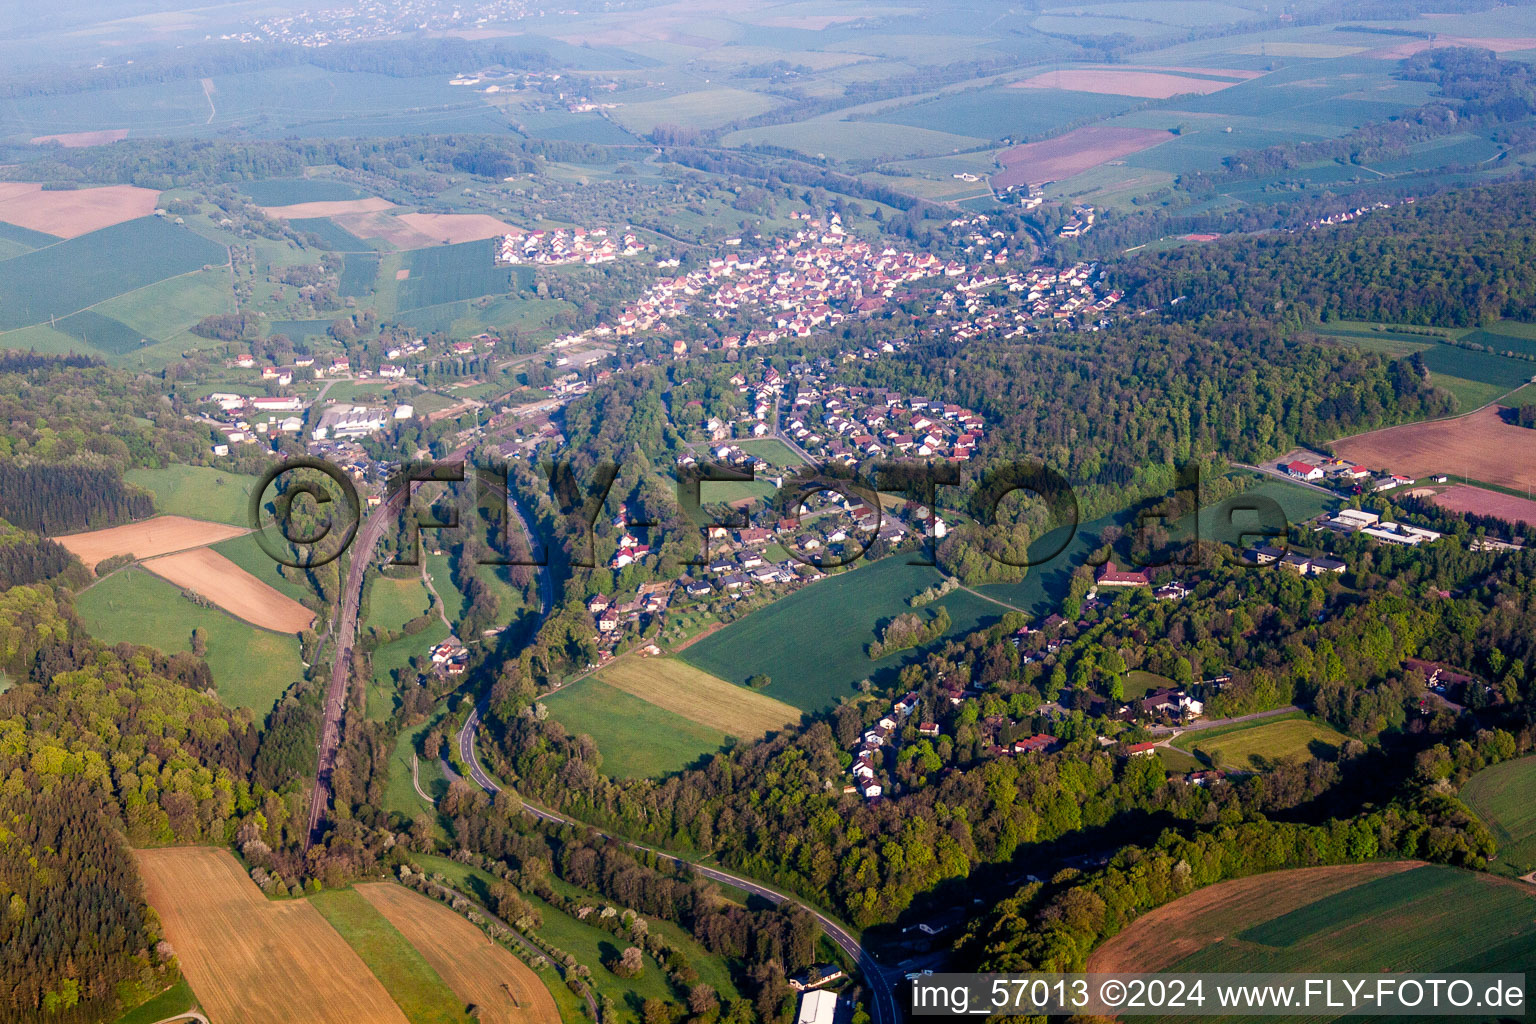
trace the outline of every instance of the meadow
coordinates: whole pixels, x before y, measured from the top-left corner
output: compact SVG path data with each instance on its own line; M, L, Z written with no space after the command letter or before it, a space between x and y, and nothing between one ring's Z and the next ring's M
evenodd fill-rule
M313 235L320 239L324 246L334 251L345 253L367 253L378 247L372 242L356 236L328 217L289 219L289 226L298 232Z
M343 201L364 198L364 194L349 183L332 178L307 177L303 178L275 178L244 182L239 185L239 190L259 206L283 206L309 202L324 202Z
M250 527L248 507L251 487L256 483L255 478L212 468L174 463L159 469L137 468L127 470L123 475L126 482L153 493L156 512L216 522L238 527Z
M384 811L401 815L405 820L414 820L423 816L435 822L436 814L433 806L419 796L412 784L411 759L426 733L444 718L440 712L413 728L402 731L390 756L388 781L384 802ZM447 793L448 784L437 761L418 757L417 778L423 791L435 802Z
M688 647L678 657L705 672L739 684L761 672L772 679L764 694L803 710L817 711L852 693L860 680L871 677L878 685L892 684L899 668L920 658L921 650L909 650L872 662L866 650L878 627L898 615L910 612L908 598L937 583L942 575L932 567L908 565L909 555L896 555L812 584L739 620ZM938 605L947 608L953 622L948 636L962 635L995 622L1006 609L962 589L927 607L929 615Z
M598 678L606 684L739 740L754 740L799 721L801 716L797 709L758 692L713 676L674 658L632 656L615 662L598 672Z
M605 683L595 677L587 677L543 698L552 718L573 734L590 735L602 756L602 772L616 778L657 777L676 772L709 755L727 748L730 742L725 733L693 721Z
M252 709L258 720L266 715L283 691L302 676L298 639L258 629L224 612L191 602L178 588L135 566L108 576L77 595L74 605L92 635L109 644L128 642L153 647L167 653L191 651L191 632L198 627L207 631L207 659L220 698L230 706Z
M0 329L9 329L46 321L52 316L63 317L106 300L209 265L223 265L229 261L225 248L199 235L158 218L148 217L119 224L0 262Z
M354 888L324 891L309 897L307 901L352 948L412 1024L470 1024L471 1018L465 1011L465 1005L431 966L421 950L407 940L375 904ZM427 902L425 897L410 893L417 900Z
M1062 90L1025 90L994 86L985 88L952 93L867 117L870 121L911 127L988 140L1015 139L1039 136L1084 118L1103 119L1123 112L1140 101L1126 97Z
M1536 869L1536 802L1532 801L1531 794L1536 791L1536 757L1525 757L1489 767L1474 774L1462 788L1460 796L1476 813L1493 834L1498 847L1495 870L1517 874L1526 874Z
M1347 738L1327 725L1306 719L1299 712L1294 716L1284 716L1212 729L1187 732L1174 741L1173 746L1195 756L1207 765L1221 769L1244 770L1260 770L1274 762L1290 758L1331 757Z
M409 573L408 576L381 575L373 578L366 595L367 607L366 625L382 630L398 630L407 622L423 614L429 607L429 595L415 566L391 570L392 573Z

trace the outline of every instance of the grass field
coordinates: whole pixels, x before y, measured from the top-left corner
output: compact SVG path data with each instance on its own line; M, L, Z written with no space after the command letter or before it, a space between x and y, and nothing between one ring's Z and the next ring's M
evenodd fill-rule
M895 616L912 611L907 599L938 582L942 576L935 568L909 565L908 556L898 555L810 585L725 627L684 650L680 659L715 676L740 684L758 672L770 675L772 682L763 693L803 710L819 710L850 694L859 681L869 676L885 686L901 666L922 656L920 652L908 651L871 662L865 649L875 638L876 628ZM940 605L947 608L953 622L948 636L958 636L997 620L1007 609L962 590L952 593L926 609L929 614Z
M1498 866L1515 874L1525 874L1536 869L1536 801L1531 800L1536 788L1536 757L1526 757L1489 767L1473 775L1461 790L1461 798L1473 809L1492 832L1498 847Z
M419 576L415 575L402 579L382 575L374 578L369 588L367 624L383 630L398 630L408 621L419 616L427 610L429 605L429 595Z
M393 882L359 885L355 891L392 925L423 957L427 965L464 1005L477 1007L476 1019L487 1024L560 1024L560 1014L550 994L534 971L502 946L488 938L479 928L447 907Z
M329 178L273 178L264 180L243 182L238 189L251 199L254 204L261 206L281 206L307 202L340 201L362 198L364 194L346 182Z
M162 219L147 217L113 226L0 262L0 329L10 329L47 321L51 316L64 317L112 298L178 275L200 270L203 266L227 264L228 254L224 247Z
M1285 758L1316 756L1330 757L1345 740L1344 736L1328 726L1311 721L1297 715L1187 733L1174 742L1175 748L1183 750L1212 766L1225 769L1262 769L1266 764Z
M416 794L411 781L411 758L426 732L443 718L439 713L417 726L401 733L390 756L389 779L385 794L384 811L397 813L410 820L426 815L430 819L435 818L434 808ZM423 790L435 799L440 799L447 791L447 783L436 760L420 759L418 766L418 776Z
M92 635L107 643L127 642L146 645L168 653L191 651L191 631L200 627L208 632L207 659L219 695L228 705L253 709L258 719L266 715L283 691L303 675L297 639L257 629L222 611L194 604L176 587L138 567L131 567L105 578L77 596L75 606Z
M203 547L143 561L143 567L184 590L192 592L253 625L279 633L296 634L308 629L315 613L241 568L211 548Z
M408 1020L361 959L309 901L268 902L228 850L190 847L135 851L149 902L159 915L184 972L211 1019L256 1024L286 1024L301 1020L318 1024L405 1024Z
M432 967L422 951L406 938L372 901L353 889L337 889L316 894L307 900L354 950L412 1024L469 1024L470 1018L463 1003ZM432 906L425 897L415 896L419 900ZM413 907L414 913L422 913L421 908Z
M552 717L572 733L590 735L603 756L603 773L618 778L656 777L678 771L704 757L728 747L728 735L664 709L607 684L592 676L566 687L543 699Z
M129 1010L111 1024L154 1024L195 1006L197 1001L185 978L178 978L177 982L164 991Z
M1126 673L1124 680L1124 693L1127 700L1140 699L1153 690L1174 684L1172 680L1165 676L1143 670L1132 670Z
M1141 919L1121 936L1152 926L1161 948L1176 947L1183 933L1198 930L1197 948L1164 968L1176 972L1435 972L1440 971L1525 972L1536 944L1536 892L1524 884L1448 867L1426 865L1369 876L1379 865L1360 865L1353 868L1367 877L1357 885L1321 895L1313 884L1286 892L1269 874L1223 884L1261 886L1247 913L1232 914L1218 891L1217 904L1191 919L1179 917L1181 900ZM1183 899L1211 898L1203 890ZM1142 971L1153 969L1144 959L1134 969Z

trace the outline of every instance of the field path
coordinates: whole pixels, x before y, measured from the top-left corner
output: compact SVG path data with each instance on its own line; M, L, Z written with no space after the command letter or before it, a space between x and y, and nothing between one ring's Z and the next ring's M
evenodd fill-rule
M201 87L210 108L210 113L204 124L211 124L216 116L216 109L213 99L213 94L216 90L215 84L211 78L205 77L200 80Z

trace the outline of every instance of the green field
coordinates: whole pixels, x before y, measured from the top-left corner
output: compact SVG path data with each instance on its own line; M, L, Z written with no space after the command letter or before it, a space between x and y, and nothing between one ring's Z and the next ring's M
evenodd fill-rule
M1522 884L1449 867L1424 866L1372 879L1338 893L1318 899L1255 926L1236 916L1226 927L1209 911L1202 917L1202 930L1225 936L1164 969L1173 972L1528 972L1536 942L1536 897Z
M132 468L123 474L125 481L153 493L156 512L183 516L243 527L251 526L248 511L250 489L256 482L255 478L207 467L173 464L161 469Z
M402 266L410 271L410 276L397 284L398 310L411 310L476 298L485 295L505 295L522 287L532 277L528 267L495 266L492 241L484 240L415 250L402 254Z
M164 991L128 1011L114 1021L113 1024L152 1024L171 1017L197 1005L197 1000L184 978L178 978L177 982Z
M1536 791L1536 757L1526 757L1486 768L1472 776L1461 790L1461 798L1473 809L1492 832L1498 847L1498 866L1515 874L1525 874L1536 869L1536 801L1531 798Z
M0 262L0 329L11 329L47 321L51 316L64 317L112 298L203 267L228 263L225 247L159 218L147 217L119 224Z
M270 557L257 540L253 533L213 544L212 548L238 566L280 592L302 603L305 598L316 598L317 594L308 581L303 570L283 565Z
M407 622L423 614L429 608L429 595L419 576L419 569L409 567L414 574L404 579L391 576L376 576L369 587L367 598L368 610L366 620L367 625L383 630L399 630ZM392 570L400 573L408 570Z
M697 128L714 128L731 121L758 115L774 108L781 102L770 96L738 89L718 88L685 93L659 99L625 104L613 112L616 120L628 131L637 135L649 132L658 124L671 124Z
M366 718L371 721L385 721L394 711L396 686L393 673L406 670L411 659L417 655L426 655L430 648L446 639L450 634L448 627L434 617L423 631L413 636L407 636L374 649L370 655L372 677L366 688Z
M440 555L424 554L425 568L435 590L442 602L445 616L452 622L457 622L462 615L465 603L463 594L454 582L452 574L452 556L445 554Z
M1326 725L1306 719L1298 713L1294 716L1286 716L1206 730L1187 732L1174 741L1175 748L1192 754L1209 766L1225 769L1262 770L1267 764L1281 759L1317 756L1330 758L1347 737Z
M389 779L385 794L384 811L400 814L405 819L413 820L424 815L432 819L436 817L434 808L417 795L412 784L411 758L426 732L443 717L441 713L411 729L402 731L390 756ZM448 785L438 761L420 758L416 774L422 789L435 800L446 794Z
M911 610L907 599L938 582L942 575L932 567L908 565L909 556L897 555L812 584L732 624L682 651L679 658L718 677L742 684L749 676L765 672L773 680L767 695L805 710L818 710L851 693L858 682L867 677L888 686L901 666L919 658L922 652L909 650L872 662L865 651L879 625ZM996 621L1006 609L962 590L951 594L924 609L929 615L940 605L947 608L953 622L948 637L959 636Z
M469 1024L470 1018L453 992L422 956L378 910L353 889L337 889L310 896L310 901L362 959L412 1024Z
M128 642L150 646L168 653L190 651L192 631L199 626L208 632L207 660L219 695L227 705L252 709L258 718L265 716L282 692L302 676L298 640L254 627L217 609L195 605L173 585L136 566L103 579L76 596L76 607L90 634L107 643Z
M243 182L238 189L259 206L283 206L311 202L332 202L364 198L362 192L346 182L329 178L272 178L263 180Z
M725 748L727 741L725 734L692 721L604 683L592 676L566 687L543 699L552 717L572 733L591 735L603 756L603 773L619 778L659 776L678 771L705 756Z
M1059 90L992 87L953 93L872 116L873 121L993 140L1037 137L1083 118L1101 118L1115 115L1136 105L1138 101L1131 97Z
M114 318L145 338L166 342L186 331L205 316L233 312L233 296L230 272L226 267L178 276L105 301L95 308L95 312ZM215 345L213 341L192 336L191 341L199 345Z
M1127 700L1136 700L1146 696L1149 692L1164 687L1173 686L1173 680L1153 672L1138 669L1127 672L1124 678L1124 695Z

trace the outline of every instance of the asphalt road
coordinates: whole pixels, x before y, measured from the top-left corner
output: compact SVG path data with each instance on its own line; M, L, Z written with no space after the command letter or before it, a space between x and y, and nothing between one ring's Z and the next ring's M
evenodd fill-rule
M872 994L871 1013L874 1024L899 1024L902 1018L892 987L892 978L845 928L815 908L787 895L749 879L714 868L691 863L664 852L593 829L598 834L624 845L689 868L699 875L754 894L775 904L792 903L807 911L819 922L823 930L859 967ZM477 707L470 713L456 737L462 763L467 767L470 778L490 794L500 793L501 788L482 768L475 749L476 731L481 715L481 708ZM536 806L524 800L523 810L544 821L588 827L582 823Z

